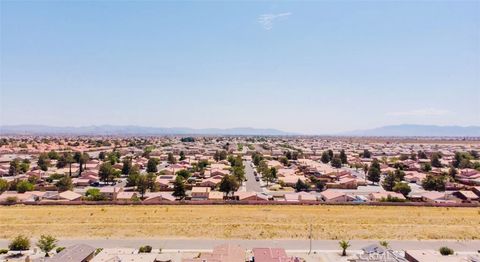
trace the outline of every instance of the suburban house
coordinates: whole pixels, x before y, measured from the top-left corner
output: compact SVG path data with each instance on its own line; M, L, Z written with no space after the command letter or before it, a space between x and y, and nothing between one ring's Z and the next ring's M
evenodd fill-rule
M346 202L353 201L356 199L355 198L346 194L346 193L330 189L328 189L320 193L321 197L322 200L328 203L341 203Z
M238 200L251 201L265 200L269 200L269 197L266 195L254 192L238 192L238 191L234 193L234 197Z
M480 197L473 192L473 191L462 190L460 191L454 192L451 194L460 199L464 202L472 202L479 201Z
M214 247L213 252L204 252L200 253L198 257L190 259L182 259L182 262L245 262L246 260L245 249L237 245L224 244L219 246Z
M426 192L421 195L422 199L422 201L430 203L438 203L447 202L447 196L445 192L431 191L427 192Z
M203 180L200 184L201 187L206 187L215 188L221 181L222 177L220 176L215 176Z
M261 262L298 262L303 261L298 258L294 257L289 257L286 253L285 249L281 248L253 248L252 251L253 255L253 259L250 261Z
M174 201L177 199L169 192L149 192L145 194L145 200L142 201L145 203L153 203L163 201Z
M54 256L50 258L46 258L45 261L50 262L84 262L91 261L95 254L96 248L85 244L79 244L77 245L69 246Z
M208 200L223 200L224 194L223 192L215 191L210 191L208 196Z
M211 189L210 187L192 187L191 194L191 199L194 200L207 200L209 196Z
M65 191L58 194L58 198L59 200L76 201L81 200L82 196L81 194L68 190L69 191Z
M372 201L376 201L376 202L388 199L389 197L391 198L395 198L401 200L406 200L406 198L402 195L404 194L393 192L388 191L384 192L378 192L370 193L369 196L369 200Z
M317 201L317 197L315 195L305 192L299 192L297 193L288 193L284 195L284 197L285 201L290 202L309 201Z
M137 197L138 197L137 192L129 191L122 191L117 194L116 200L119 201L127 201L132 200Z

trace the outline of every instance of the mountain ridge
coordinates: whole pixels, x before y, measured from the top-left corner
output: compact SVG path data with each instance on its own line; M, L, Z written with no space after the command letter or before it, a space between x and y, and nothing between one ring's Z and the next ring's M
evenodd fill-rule
M283 131L278 129L264 128L239 127L233 128L201 128L175 127L151 127L131 125L95 125L72 127L74 126L66 126L30 125L7 125L3 126L0 126L0 134L53 134L64 135L68 134L75 135L269 135L273 136L292 135L297 135L296 133Z
M69 126L29 125L5 125L0 127L0 134L46 135L151 135L243 135L278 136L286 136L305 135L301 133L289 132L271 128L257 128L247 127L225 128L199 128L177 127L151 127L131 125L100 125L78 126L77 127ZM390 125L369 129L358 130L329 134L310 134L313 135L348 136L393 136L444 137L480 137L480 126L459 126L453 125L449 126L427 125L402 124L398 125Z
M413 136L436 137L480 137L480 126L463 126L451 125L447 126L431 125L402 124L401 124L399 125L390 125L369 129L358 130L350 131L339 133L339 135L346 136Z

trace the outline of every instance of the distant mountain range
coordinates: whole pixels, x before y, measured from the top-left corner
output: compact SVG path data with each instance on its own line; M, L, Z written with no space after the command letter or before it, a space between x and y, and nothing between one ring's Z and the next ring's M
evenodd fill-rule
M377 128L364 130L359 130L342 133L338 135L349 136L413 136L436 137L480 137L480 126L447 126L425 125L413 125L406 124L402 125L395 125L385 126Z
M103 125L99 126L65 127L58 127L42 125L9 125L5 126L0 126L0 134L48 135L123 135L248 135L271 136L279 136L294 135L296 134L274 129L264 129L250 128L246 127L221 129L217 128L199 129L179 127L168 128L156 127L128 126Z
M280 136L303 135L298 133L287 132L275 129L261 129L245 127L224 129L218 128L199 129L179 127L166 128L158 127L126 126L107 125L95 126L69 127L58 127L42 125L7 125L5 126L0 126L0 134L4 135L11 134L34 135L246 135L269 136ZM459 126L412 125L404 124L406 125L394 125L364 130L359 130L339 133L331 135L350 136L414 136L437 137L480 137L480 126L469 126L465 127Z

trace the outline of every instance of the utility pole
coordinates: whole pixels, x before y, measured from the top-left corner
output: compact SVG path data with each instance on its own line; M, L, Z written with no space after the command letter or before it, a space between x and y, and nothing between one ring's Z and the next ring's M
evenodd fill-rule
M312 250L312 224L310 224L309 229L309 250L308 255L310 255Z

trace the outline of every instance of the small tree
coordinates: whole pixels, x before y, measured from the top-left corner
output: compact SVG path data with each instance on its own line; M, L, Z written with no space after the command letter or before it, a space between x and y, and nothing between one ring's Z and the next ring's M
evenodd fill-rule
M98 157L100 160L104 160L106 156L106 155L104 151L101 151L98 156Z
M427 162L428 163L423 164L422 169L422 171L426 172L430 172L432 169L432 168L431 164Z
M432 191L432 190L439 191L445 191L445 182L446 184L445 177L443 176L439 176L427 175L422 181L422 186L425 190Z
M9 171L9 175L11 176L13 176L17 175L20 170L20 160L17 158L10 161Z
M6 191L7 191L8 187L9 189L9 184L7 180L1 179L0 180L0 194Z
M325 152L322 152L321 159L320 159L322 163L326 163L325 164L329 162L330 161L330 157L327 151L323 151Z
M406 196L411 192L411 188L407 183L401 182L396 182L395 185L392 190L395 192L403 194L405 196Z
M295 185L295 188L297 192L308 190L308 188L309 188L307 184L300 179L298 179Z
M168 163L173 164L177 163L176 162L176 159L173 154L174 153L168 153L167 159Z
M438 153L433 153L431 157L431 166L439 168L443 167L442 166L442 165L440 161L440 154Z
M158 159L156 158L150 158L147 163L147 172L150 173L154 173L158 172L158 170L157 166L159 163Z
M114 170L111 163L110 162L106 162L102 164L101 163L99 170L99 177L101 181L106 182L113 181L114 177Z
M87 190L85 196L86 196L88 200L95 201L100 201L105 200L104 194L103 196L98 188L91 188Z
M341 158L337 155L335 155L331 161L331 163L332 167L337 168L341 168L342 166L342 162Z
M365 158L371 158L371 152L369 150L365 149L363 152L362 157Z
M28 250L30 247L30 242L29 238L23 235L17 235L9 244L9 246L8 246L11 251L21 251Z
M40 168L43 171L47 171L50 163L50 159L49 161L48 156L46 153L41 153L43 154L40 154L37 164Z
M346 251L350 246L350 245L349 241L341 240L339 243L340 248L341 246L342 252L342 256L346 256L347 254L346 255Z
M388 191L392 191L394 186L397 181L396 177L394 173L390 171L388 171L383 180L382 183L383 188Z
M130 174L130 172L132 168L132 162L131 158L125 158L123 161L122 170L122 174L126 175Z
M31 183L25 180L18 182L16 186L16 189L18 193L24 193L28 191L33 191L34 189L34 185Z
M185 154L183 151L180 151L179 156L179 160L181 161L186 159Z
M289 159L286 157L282 157L279 159L279 163L280 162L285 166L289 166ZM289 151L288 153L290 153Z
M228 196L230 192L234 192L238 189L239 185L235 177L231 175L225 175L220 182L219 188L221 192L224 192Z
M137 190L141 196L142 201L144 198L144 196L149 186L149 182L147 178L147 175L142 174L140 175L139 176L137 182Z
M50 235L41 235L41 236L38 242L37 243L38 248L44 252L46 257L49 257L49 252L54 249L56 248L57 239L54 237Z
M368 169L367 179L373 183L374 184L379 182L380 181L380 177L381 173L380 169L379 169L375 167L370 167L369 171Z
M176 174L177 176L181 176L182 178L186 180L187 179L191 176L191 174L188 170L184 169L177 171Z
M263 174L263 178L267 181L267 185L268 187L268 183L271 182L275 181L275 180L277 177L277 170L273 167L269 169L267 167L267 171Z
M348 158L345 152L346 151L342 149L340 152L340 156L339 154L342 164L348 164Z
M56 188L57 186L58 190L62 192L65 191L73 189L73 185L72 180L70 177L66 176L64 177L62 177L56 184Z
M180 198L184 198L186 195L185 190L185 186L183 177L179 176L177 176L174 183L174 189L173 196Z

